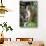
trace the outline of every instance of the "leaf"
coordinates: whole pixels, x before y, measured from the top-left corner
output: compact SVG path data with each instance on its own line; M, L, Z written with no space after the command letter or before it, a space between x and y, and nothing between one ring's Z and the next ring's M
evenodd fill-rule
M10 28L11 31L14 29Z
M3 25L1 24L0 24L1 27Z
M6 28L6 32L10 29Z

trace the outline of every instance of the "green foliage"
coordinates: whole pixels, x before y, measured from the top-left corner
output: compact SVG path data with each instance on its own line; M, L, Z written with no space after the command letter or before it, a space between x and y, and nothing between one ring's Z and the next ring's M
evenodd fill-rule
M2 23L4 24L0 24L1 27L2 25L2 30L4 26L6 28L6 32L10 29L11 32L13 30L11 26L7 26L7 22Z

